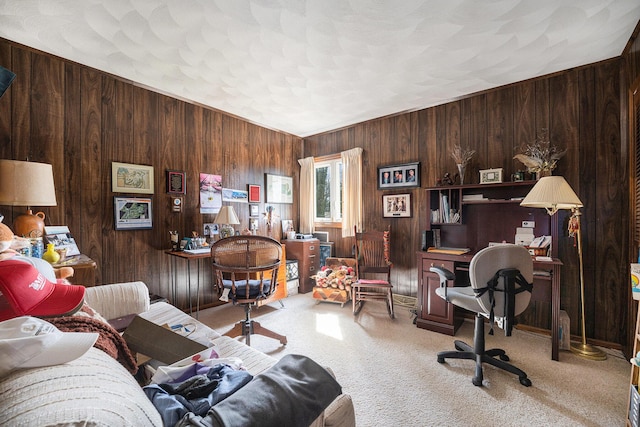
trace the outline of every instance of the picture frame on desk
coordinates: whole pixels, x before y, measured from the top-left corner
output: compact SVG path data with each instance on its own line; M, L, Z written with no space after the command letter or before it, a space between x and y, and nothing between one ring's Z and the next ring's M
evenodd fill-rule
M404 193L406 194L383 195L383 217L388 218L408 218L412 216L411 203L411 193Z

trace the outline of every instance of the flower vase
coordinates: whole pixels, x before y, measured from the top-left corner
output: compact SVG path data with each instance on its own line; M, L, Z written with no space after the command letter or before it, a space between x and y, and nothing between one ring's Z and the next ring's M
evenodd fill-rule
M539 170L536 174L536 180L538 180L543 177L550 176L552 175L552 171L548 170L544 169L546 170Z
M464 185L465 167L467 166L463 164L457 164L458 171L460 179L460 185Z

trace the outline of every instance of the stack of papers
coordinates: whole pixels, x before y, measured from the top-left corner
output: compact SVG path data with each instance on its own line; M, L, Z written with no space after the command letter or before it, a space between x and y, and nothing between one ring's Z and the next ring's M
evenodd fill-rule
M194 249L190 249L184 250L185 253L192 254L201 254L208 253L212 250L211 249L210 247L206 247L204 248Z
M463 197L463 201L467 202L470 201L477 201L488 200L481 194L464 194Z
M470 248L465 248L445 247L430 247L426 252L437 253L449 254L456 255L461 255L470 252Z

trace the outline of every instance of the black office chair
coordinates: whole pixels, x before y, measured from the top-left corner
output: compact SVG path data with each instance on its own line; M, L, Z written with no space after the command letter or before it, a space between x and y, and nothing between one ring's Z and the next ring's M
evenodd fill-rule
M470 287L447 287L447 281L456 279L454 273L439 267L431 267L429 270L440 275L440 286L435 293L448 302L476 313L475 320L474 343L473 347L459 340L454 341L456 350L439 352L437 356L438 363L444 363L447 358L476 360L475 375L472 380L473 385L481 386L483 381L483 363L487 363L496 367L518 375L521 384L528 387L532 384L525 372L509 363L509 358L503 349L485 350L484 319L488 317L491 325L489 334L493 334L494 321L505 330L505 335L510 337L516 316L523 312L528 306L531 296L533 273L533 261L527 249L521 246L510 244L503 244L482 249L472 258L469 268Z

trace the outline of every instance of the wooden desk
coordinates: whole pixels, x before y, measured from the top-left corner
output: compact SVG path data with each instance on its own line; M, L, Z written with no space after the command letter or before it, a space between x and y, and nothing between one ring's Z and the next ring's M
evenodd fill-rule
M72 267L74 270L74 275L68 278L69 282L75 284L82 285L86 287L91 287L96 286L95 274L97 266L96 262L87 256L82 254L68 257L64 261L51 265L55 269L65 267Z
M186 261L187 273L187 290L189 302L189 313L191 314L193 310L191 292L191 261L195 260L197 272L196 291L196 318L198 317L199 305L200 282L201 262L205 258L207 266L211 257L210 251L204 253L192 254L182 251L178 251L166 250L165 253L172 256L171 269L171 293L172 303L175 304L177 291L177 260L180 259ZM282 243L282 254L281 265L278 271L277 286L275 292L268 298L258 302L258 306L277 301L283 306L282 300L288 296L286 280L286 266L285 245Z
M468 267L473 255L471 254L459 255L432 253L417 251L419 276L418 291L419 307L416 322L417 327L451 335L455 335L455 333L462 322L462 316L456 314L456 307L440 298L434 291L440 286L439 277L428 270L433 266L439 266L454 272L457 284L465 286L469 285L468 272ZM559 345L560 284L562 262L554 258L551 262L534 260L534 272L545 272L544 275L534 273L534 286L531 301L551 302L551 333L552 349L551 356L552 360L558 360ZM454 280L447 286L455 286Z
M204 253L192 254L182 251L165 250L165 253L171 256L171 303L176 305L177 297L177 289L178 275L177 260L181 259L186 262L187 272L187 295L189 307L189 314L192 314L193 309L191 291L191 261L196 260L197 278L196 293L197 297L196 306L196 319L198 318L199 304L200 278L201 264L201 260L205 259L208 260L211 256L210 251Z

